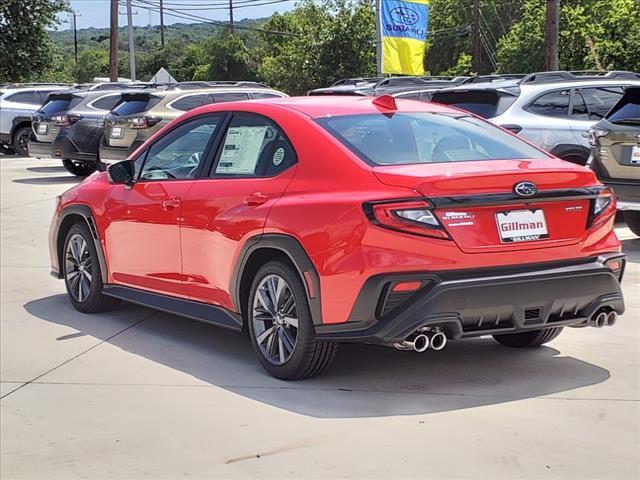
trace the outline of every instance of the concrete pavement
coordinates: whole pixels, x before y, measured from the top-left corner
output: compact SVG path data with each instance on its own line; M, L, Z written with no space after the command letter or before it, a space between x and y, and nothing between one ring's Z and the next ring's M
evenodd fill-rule
M628 310L615 327L606 329L568 329L547 347L528 351L507 350L488 338L452 343L443 352L419 354L366 345L344 345L331 369L321 378L291 383L274 380L260 368L246 339L238 334L129 304L107 314L85 315L74 311L66 299L63 282L50 277L46 237L55 196L78 181L54 161L0 157L1 185L1 313L0 332L1 478L337 478L636 479L640 477L640 386L640 241L622 226L617 229L629 259L624 286Z

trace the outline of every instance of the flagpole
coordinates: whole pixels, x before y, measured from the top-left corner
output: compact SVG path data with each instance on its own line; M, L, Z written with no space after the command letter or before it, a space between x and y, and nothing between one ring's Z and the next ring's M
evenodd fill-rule
M381 77L382 73L382 49L381 26L381 0L375 0L375 11L376 33L376 75Z

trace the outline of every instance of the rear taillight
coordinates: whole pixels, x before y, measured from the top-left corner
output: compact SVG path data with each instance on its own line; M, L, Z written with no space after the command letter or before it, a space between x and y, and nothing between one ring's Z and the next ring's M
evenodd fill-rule
M601 137L606 136L609 132L610 131L599 128L594 127L589 130L587 138L590 145L596 147L594 146L598 146L598 139Z
M82 117L79 115L60 114L62 115L54 115L51 119L56 125L61 126L66 126L71 125L79 121Z
M157 124L162 119L155 117L142 116L138 117L133 117L129 119L129 127L136 129L143 129L148 128Z
M364 211L370 221L381 227L405 233L429 237L445 239L451 239L433 212L433 205L427 199L408 199L406 200L395 200L387 201L367 202L363 204Z
M624 275L625 259L623 258L619 257L617 258L613 258L605 261L605 265L612 270L613 273L619 281L622 281L623 273Z
M614 215L616 211L617 201L613 191L609 188L604 188L598 195L596 198L591 201L591 209L588 222L588 228L598 226L610 219L612 215Z

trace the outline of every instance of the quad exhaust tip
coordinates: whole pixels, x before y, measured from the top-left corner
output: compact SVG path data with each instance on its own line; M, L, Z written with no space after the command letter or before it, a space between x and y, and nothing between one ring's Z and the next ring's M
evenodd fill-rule
M437 332L431 336L430 340L430 344L431 348L435 351L440 351L444 349L447 343L447 338L445 334L441 332Z
M612 311L608 313L606 323L607 326L612 326L616 323L618 314L614 311Z
M618 315L614 310L608 311L603 309L594 314L588 322L588 325L593 327L600 328L612 326L616 323Z
M430 348L435 351L440 351L444 349L447 344L447 337L445 333L440 331L432 332L427 331L424 333L419 333L412 339L392 344L396 349L405 351L409 350L413 350L419 353L423 353Z

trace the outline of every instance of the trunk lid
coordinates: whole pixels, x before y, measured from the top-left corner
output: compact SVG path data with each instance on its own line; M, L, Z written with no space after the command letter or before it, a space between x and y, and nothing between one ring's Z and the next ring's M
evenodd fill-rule
M374 174L382 183L410 188L432 200L436 206L434 213L461 250L467 253L478 253L533 249L577 243L584 236L591 207L591 193L588 189L596 184L593 173L587 169L555 159L544 160L511 160L422 164L374 167ZM531 182L539 193L530 198L520 197L514 193L514 186L522 182Z

